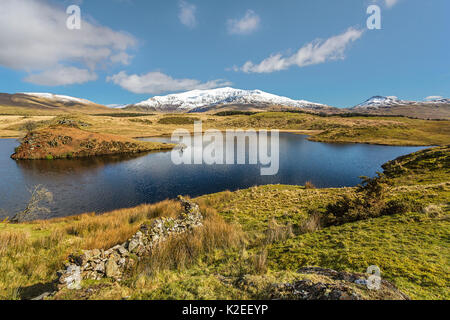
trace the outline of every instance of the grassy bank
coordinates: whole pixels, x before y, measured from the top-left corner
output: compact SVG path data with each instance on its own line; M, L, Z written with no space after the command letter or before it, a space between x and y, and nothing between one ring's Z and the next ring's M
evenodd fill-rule
M323 224L321 219L330 214L331 205L344 196L357 199L360 191L356 188L330 189L316 189L309 183L307 187L276 185L262 186L234 192L224 192L195 198L207 218L206 226L197 232L173 239L154 253L152 259L142 263L121 284L108 281L85 281L81 290L59 292L54 299L198 299L268 299L274 284L308 278L313 281L331 281L295 272L301 267L314 266L364 273L368 266L377 264L381 269L383 278L392 282L413 299L449 299L450 237L450 169L448 165L450 150L447 146L423 151L392 161L385 166L387 176L383 181L385 197L368 205L371 215L338 224ZM29 298L50 290L57 270L61 268L69 254L83 249L106 248L123 242L136 232L141 224L161 216L173 216L180 210L178 202L165 201L154 205L144 205L131 209L119 210L99 216L93 214L20 224L0 224L0 298L7 299ZM392 203L396 204L395 210L381 214L377 207L380 202L392 209Z
M21 137L25 135L24 124L31 121L42 127L48 126L57 119L67 117L89 124L85 129L92 132L120 135L126 137L139 137L169 135L178 128L183 128L192 131L194 120L202 120L204 131L211 128L222 130L237 128L246 129L278 129L284 131L301 133L310 135L312 140L316 141L342 143L363 143L397 145L427 145L427 146L448 144L450 135L450 121L436 121L411 119L400 117L322 117L315 115L301 113L279 112L267 112L247 115L238 115L222 116L207 114L165 114L141 115L133 113L129 117L103 114L99 115L83 115L57 116L53 118L36 116L30 117L8 116L0 116L0 137Z

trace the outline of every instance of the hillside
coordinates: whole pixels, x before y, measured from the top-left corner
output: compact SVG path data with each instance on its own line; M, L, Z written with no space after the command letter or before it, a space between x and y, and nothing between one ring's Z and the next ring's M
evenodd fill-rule
M0 114L10 114L14 115L19 114L44 115L54 114L69 113L77 112L90 114L97 113L104 113L113 112L110 108L87 100L71 97L58 95L39 93L18 93L14 94L0 93Z

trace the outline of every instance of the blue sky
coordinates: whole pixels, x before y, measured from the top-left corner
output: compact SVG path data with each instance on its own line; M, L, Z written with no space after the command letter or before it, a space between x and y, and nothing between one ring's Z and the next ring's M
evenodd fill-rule
M85 98L104 104L126 104L144 100L154 95L165 94L193 89L226 86L245 89L258 89L296 99L304 99L340 107L353 106L374 95L398 96L403 99L422 100L430 96L450 97L450 64L449 60L450 2L446 0L307 0L281 0L277 1L253 0L229 1L207 0L172 1L122 0L57 1L51 0L2 0L0 4L0 92L49 92ZM368 5L377 4L381 8L382 30L368 30L366 25ZM68 30L66 7L76 3L81 9L82 24L80 30Z

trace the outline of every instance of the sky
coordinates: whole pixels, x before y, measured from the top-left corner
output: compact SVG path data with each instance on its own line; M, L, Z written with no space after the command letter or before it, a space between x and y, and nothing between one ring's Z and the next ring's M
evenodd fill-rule
M450 0L250 0L230 1L208 0L58 0L0 0L0 92L48 92L84 98L106 105L116 105L136 103L154 96L199 89L209 89L227 86L242 89L258 89L294 99L302 99L338 107L354 106L375 95L394 96L408 100L423 100L430 97L450 97ZM380 9L381 29L368 29L367 22L374 12L367 13L369 7L374 5ZM80 9L81 22L78 29L77 11L69 7L74 5Z

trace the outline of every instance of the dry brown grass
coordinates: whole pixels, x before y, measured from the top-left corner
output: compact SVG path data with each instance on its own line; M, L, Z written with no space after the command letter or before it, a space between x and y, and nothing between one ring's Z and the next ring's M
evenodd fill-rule
M144 274L148 276L152 276L164 270L174 269L179 270L183 269L193 264L200 259L212 253L216 250L234 248L241 246L245 243L245 237L240 227L226 223L213 209L202 207L201 211L204 217L203 227L198 227L190 232L171 237L154 249L150 256L140 262L136 270L137 275Z
M322 214L316 211L314 211L310 213L308 218L304 221L300 227L300 231L301 233L305 233L314 232L322 228Z
M65 232L70 235L79 237L83 239L82 244L82 249L107 249L113 246L124 242L137 232L142 222L159 217L175 217L179 215L182 210L180 204L174 201L168 200L152 205L142 205L135 208L118 210L102 215L86 214L70 218L74 220L65 228Z
M0 233L0 255L6 254L7 251L11 251L15 253L20 252L26 249L29 244L30 236L29 232L19 230L5 231L2 230Z
M254 274L266 274L268 270L268 252L266 248L259 253L256 254L252 256L251 261L252 270Z
M266 234L265 243L269 244L281 241L284 241L294 236L293 232L292 225L288 224L289 225L283 225L279 224L276 220L272 218L269 222L267 230L266 229Z

